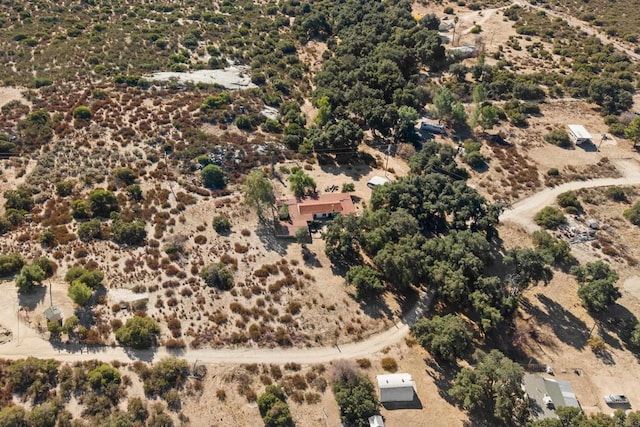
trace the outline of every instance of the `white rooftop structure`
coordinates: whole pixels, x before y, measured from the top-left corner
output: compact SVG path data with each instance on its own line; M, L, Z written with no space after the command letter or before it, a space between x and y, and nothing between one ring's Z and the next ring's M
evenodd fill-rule
M591 134L587 131L585 127L581 125L569 124L568 126L570 138L578 145L584 142L590 141L592 138Z
M398 374L377 375L377 380L380 393L380 403L391 402L409 402L413 401L415 392L414 383L411 374L402 373Z
M381 415L375 415L368 418L369 426L370 427L384 427L384 421Z
M383 185L391 181L387 178L380 176L374 176L367 182L367 186L371 188L374 188L378 186Z

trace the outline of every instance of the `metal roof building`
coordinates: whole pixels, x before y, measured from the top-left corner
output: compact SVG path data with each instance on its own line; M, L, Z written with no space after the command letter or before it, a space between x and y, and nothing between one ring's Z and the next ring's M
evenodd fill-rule
M571 384L567 381L551 378L546 378L536 374L528 374L523 377L523 386L527 395L532 402L532 406L533 418L537 419L552 418L558 418L554 410L559 407L581 407L572 388Z
M569 135L575 144L581 144L584 142L589 142L592 138L591 134L586 130L584 126L580 125L571 124L567 126L569 130Z
M414 387L414 382L410 374L403 373L399 374L377 375L377 379L380 395L380 403L391 402L409 402L413 401L415 392Z

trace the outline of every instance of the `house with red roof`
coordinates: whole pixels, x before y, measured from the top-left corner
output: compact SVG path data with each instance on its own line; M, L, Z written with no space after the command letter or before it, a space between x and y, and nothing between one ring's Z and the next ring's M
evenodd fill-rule
M285 205L288 212L288 219L281 219L278 234L282 236L295 236L296 231L301 228L308 228L314 221L323 222L331 219L340 214L345 215L355 213L356 210L350 195L346 193L328 193L302 199L296 199L296 198L278 201L277 205L279 212Z

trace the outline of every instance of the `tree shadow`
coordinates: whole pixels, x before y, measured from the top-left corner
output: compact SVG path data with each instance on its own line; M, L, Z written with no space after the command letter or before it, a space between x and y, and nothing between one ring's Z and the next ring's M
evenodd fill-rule
M323 172L335 175L339 175L343 174L354 180L358 180L370 173L377 162L375 158L371 154L363 152L358 152L354 154L317 154L318 163Z
M373 319L381 319L379 318L393 319L396 314L391 310L381 297L376 297L372 298L362 299L358 300L360 308L364 314Z
M275 235L274 220L264 219L266 220L259 221L258 226L255 231L258 238L264 244L266 249L277 253L282 256L286 255L288 246L293 240L285 238L280 238Z
M564 343L572 346L577 349L584 349L588 336L586 324L580 319L560 305L543 294L539 293L535 296L543 306L546 312L525 299L522 300L521 305L525 311L535 317L540 324L546 324L551 327L556 337Z
M31 311L35 309L38 304L42 302L47 294L48 288L47 286L36 286L26 293L18 292L18 298L19 306L27 308Z
M322 263L320 262L316 253L310 249L306 245L301 248L302 254L302 258L306 267L322 268Z
M630 340L633 329L638 321L635 315L629 311L626 307L618 304L613 304L604 315L598 318L601 332L603 338L607 344L614 348L621 349L620 342L613 337L608 333L614 334L623 343L625 347L631 350L635 350ZM607 337L611 337L608 342Z
M449 395L448 391L451 387L454 379L458 371L457 366L453 364L440 364L434 359L430 359L424 358L425 366L425 373L430 377L431 377L438 389L440 397L451 405L455 406L458 403Z

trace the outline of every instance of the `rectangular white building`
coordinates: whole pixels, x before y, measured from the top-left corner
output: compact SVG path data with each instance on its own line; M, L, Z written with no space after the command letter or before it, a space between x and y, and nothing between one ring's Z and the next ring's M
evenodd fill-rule
M402 373L398 374L378 375L377 379L380 395L380 403L393 402L410 402L414 400L415 389L414 388L414 382L410 374Z
M569 135L571 139L575 144L579 145L585 142L589 142L592 138L591 134L586 130L584 126L580 125L572 124L568 125Z

